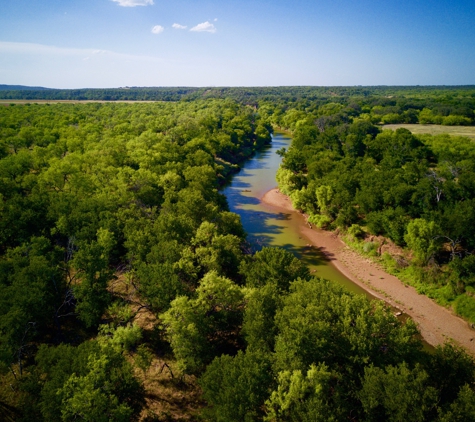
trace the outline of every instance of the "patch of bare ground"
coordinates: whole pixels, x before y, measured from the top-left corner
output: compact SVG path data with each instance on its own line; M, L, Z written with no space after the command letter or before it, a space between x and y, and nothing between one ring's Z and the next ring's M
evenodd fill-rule
M162 333L159 329L159 321L156 314L141 303L133 283L126 273L118 274L116 280L108 287L116 297L121 297L130 307L133 322L142 328L145 340L153 352L153 357L150 367L145 371L135 367L135 376L142 381L145 389L145 400L146 404L140 416L140 422L165 421L194 421L199 420L198 415L205 404L201 397L201 390L197 382L196 377L182 374L178 368L169 347L162 338ZM136 355L132 352L129 358L132 363Z
M201 396L201 391L194 376L181 376L172 361L155 357L150 368L145 374L137 368L136 372L136 376L142 380L146 392L145 397L146 401L146 405L141 415L140 420L144 422L153 421L193 421L198 420L198 415L204 405Z
M405 284L396 277L386 272L380 265L369 258L360 255L346 245L337 233L311 228L303 221L300 227L301 235L308 239L309 243L324 253L345 276L374 296L384 301L412 318L418 326L422 336L426 342L434 346L451 341L465 348L470 354L475 355L475 332L467 322L454 314L451 310L442 307L426 296L418 294L414 288ZM290 199L277 189L273 189L264 196L262 201L280 211L286 213L298 212L293 209ZM373 238L374 242L379 242L381 253L388 252L405 260L404 256L399 248L389 242L383 243L381 238Z

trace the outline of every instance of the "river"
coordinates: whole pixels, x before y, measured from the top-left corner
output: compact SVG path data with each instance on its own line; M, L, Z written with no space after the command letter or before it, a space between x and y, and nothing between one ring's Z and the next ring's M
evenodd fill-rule
M252 158L245 162L240 171L232 179L222 192L227 198L230 210L240 215L243 226L248 235L248 240L254 250L259 250L265 246L271 246L282 247L290 251L305 262L314 275L339 282L349 290L357 293L361 293L372 298L365 290L355 284L340 272L318 249L310 247L310 241L299 233L299 227L304 217L298 212L283 213L261 201L265 193L277 186L275 176L281 162L281 157L275 152L282 148L288 148L291 143L291 137L276 131L271 145L256 153Z

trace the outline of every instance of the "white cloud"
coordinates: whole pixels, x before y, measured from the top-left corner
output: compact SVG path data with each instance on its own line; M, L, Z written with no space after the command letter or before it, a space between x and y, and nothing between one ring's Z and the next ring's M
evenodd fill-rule
M157 25L153 27L151 31L154 34L158 34L162 33L165 29L164 27L160 25Z
M148 56L143 56L121 53L117 53L113 51L107 50L80 48L71 48L59 47L48 45L31 43L11 42L0 41L0 54L5 54L26 55L30 57L37 56L45 56L68 57L75 56L83 60L86 58L91 60L101 60L103 59L110 60L139 61L154 62L160 63L164 61L158 57Z
M181 25L177 23L175 23L171 26L175 29L186 29L187 27L188 26Z
M206 32L215 33L216 31L215 25L211 23L207 21L203 23L201 23L190 29L190 31L201 32Z
M112 0L113 2L117 2L120 6L127 7L146 6L155 4L153 0Z

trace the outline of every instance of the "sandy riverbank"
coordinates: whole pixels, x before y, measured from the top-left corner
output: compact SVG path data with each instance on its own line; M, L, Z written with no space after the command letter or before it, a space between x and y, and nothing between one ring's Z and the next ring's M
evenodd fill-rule
M363 257L348 248L339 237L331 232L311 228L303 223L300 227L301 234L307 238L310 243L322 251L344 275L376 297L380 298L409 315L418 325L422 335L427 342L432 345L439 345L451 339L468 350L471 354L475 356L475 332L468 323L455 315L451 311L440 306L426 296L418 294L414 288L404 285L399 279L387 273L378 265L369 259ZM265 193L262 201L282 212L295 212L288 197L279 192L277 188Z

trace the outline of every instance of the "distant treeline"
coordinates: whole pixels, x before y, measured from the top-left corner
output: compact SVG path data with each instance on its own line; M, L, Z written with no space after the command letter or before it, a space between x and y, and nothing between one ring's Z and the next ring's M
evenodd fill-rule
M50 90L50 88L40 87L35 87L20 85L10 85L0 84L0 91L9 91L28 90L36 90L34 91L43 90Z
M326 99L330 97L344 101L354 97L369 97L374 96L392 98L404 96L408 98L419 97L449 97L459 95L475 98L475 85L457 86L320 86L287 86L265 87L131 87L107 88L55 89L40 87L31 87L19 85L0 85L0 99L72 100L102 100L106 101L125 100L173 101L182 100L193 100L199 98L233 98L241 101L274 100L282 101L306 99L311 100Z
M472 125L475 121L475 86L396 86L314 87L306 86L284 87L130 87L107 89L52 89L31 87L0 85L0 99L9 100L34 100L107 101L193 101L203 99L232 99L240 103L257 107L266 102L270 102L281 107L283 113L290 107L305 112L311 112L328 103L344 107L351 107L375 124L412 123L454 125Z

